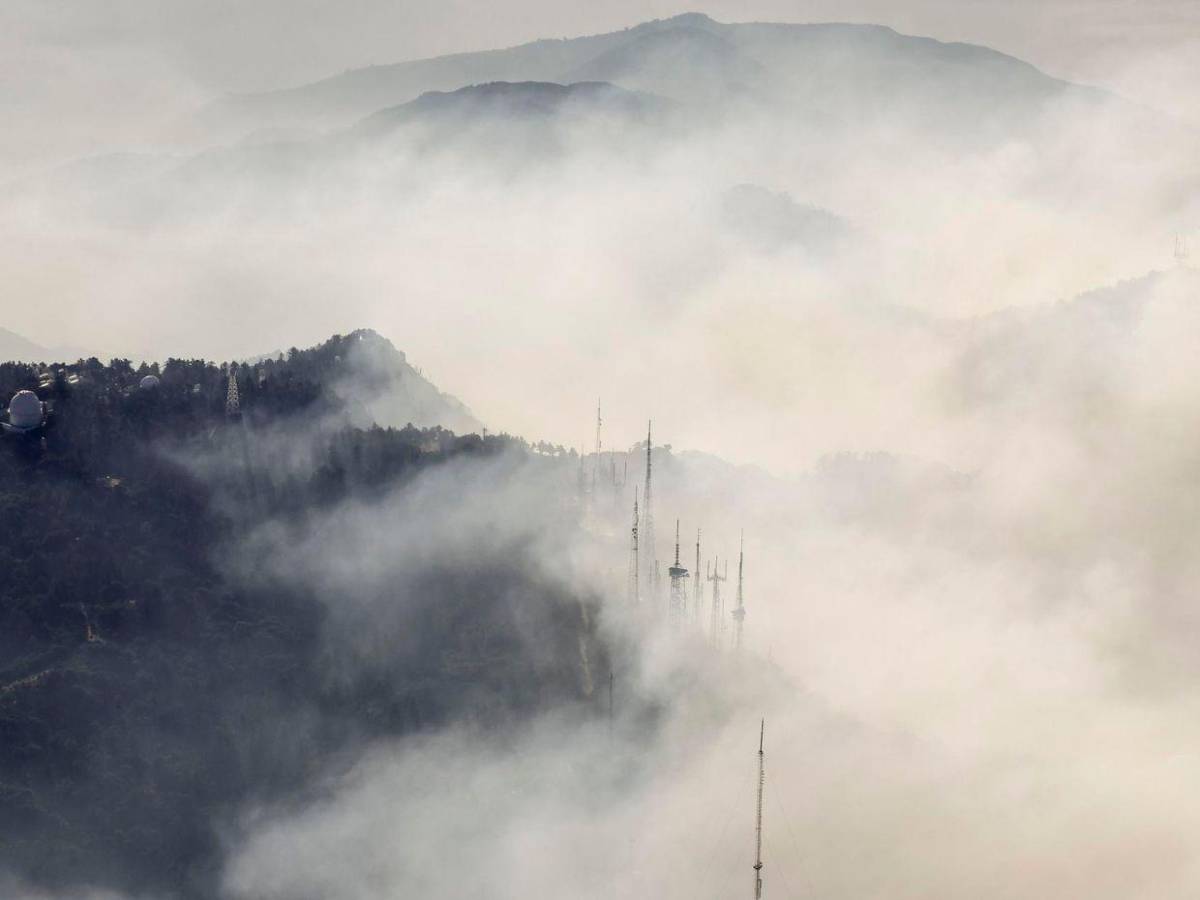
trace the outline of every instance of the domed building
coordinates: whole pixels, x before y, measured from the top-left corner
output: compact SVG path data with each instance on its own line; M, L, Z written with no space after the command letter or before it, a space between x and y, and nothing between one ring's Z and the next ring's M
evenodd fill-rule
M158 388L160 384L160 379L153 374L144 376L139 383L139 390L152 390Z
M27 390L20 390L12 398L8 406L8 421L6 429L24 432L40 427L43 423L45 415L44 405L34 392Z

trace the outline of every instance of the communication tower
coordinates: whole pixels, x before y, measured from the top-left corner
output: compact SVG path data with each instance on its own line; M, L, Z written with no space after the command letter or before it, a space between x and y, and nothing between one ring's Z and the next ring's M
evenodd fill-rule
M744 619L746 614L744 605L743 586L744 562L744 532L740 543L739 556L737 592L737 605L732 614L735 623L734 638L734 649L740 652L742 644Z
M630 604L636 606L639 601L639 518L637 488L635 485L635 496L633 506L633 515L631 533L631 543L628 578L628 597Z
M642 569L647 580L648 593L656 598L658 585L656 544L652 492L652 450L651 427L648 423L646 447L646 468L643 494L641 527L639 537L642 556Z
M675 558L674 564L667 570L670 580L670 589L668 615L670 624L674 627L681 627L686 617L687 594L685 581L689 576L688 570L682 566L680 561L679 520L677 519L676 527Z
M727 573L728 567L726 562L726 574L722 575L719 570L719 558L714 563L711 572L707 573L706 580L712 583L712 600L710 618L710 630L709 637L714 647L720 649L723 644L724 627L723 614L723 605L720 586L722 582L727 580Z

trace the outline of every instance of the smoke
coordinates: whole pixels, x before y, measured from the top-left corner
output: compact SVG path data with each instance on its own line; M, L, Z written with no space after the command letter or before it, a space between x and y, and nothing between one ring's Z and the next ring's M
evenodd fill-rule
M601 589L605 627L619 644L612 732L601 701L582 717L570 709L438 727L399 741L366 742L355 764L326 776L306 802L249 811L226 872L225 890L232 897L387 897L402 889L434 896L636 896L654 881L668 898L737 893L750 876L756 718L767 718L766 880L772 892L848 895L1017 897L1049 891L1102 897L1186 895L1195 884L1192 813L1177 800L1196 776L1195 741L1194 646L1198 625L1184 598L1191 572L1178 543L1187 530L1189 448L1158 433L1130 435L1131 446L1112 448L1092 438L1127 428L1140 401L1167 401L1161 373L1173 367L1162 340L1186 352L1193 278L1182 272L1025 319L1003 321L973 337L943 385L959 415L979 415L1013 433L967 473L884 454L832 457L803 479L782 479L693 454L656 453L658 517L704 525L704 556L734 550L736 524L748 525L748 653L740 660L715 655L694 638L672 639L621 606L621 536L619 503L589 538L547 514L570 496L571 464L534 478L510 467L433 472L378 502L335 509L302 539L265 531L246 550L263 577L309 582L332 606L329 663L369 670L412 653L404 638L415 570L471 571L473 559L508 556L514 534L522 548L519 571L554 584L564 597ZM1192 387L1180 381L1167 416L1185 430ZM1079 392L1115 390L1082 427ZM1069 357L1080 333L1091 334L1091 362ZM980 395L977 373L1000 374L1002 387ZM531 657L550 642L548 630L527 632ZM1025 341L1048 342L1033 358L1047 366L1031 370ZM1172 486L1168 497L1148 489L1157 479ZM583 659L567 653L582 680ZM443 599L469 592L429 590Z

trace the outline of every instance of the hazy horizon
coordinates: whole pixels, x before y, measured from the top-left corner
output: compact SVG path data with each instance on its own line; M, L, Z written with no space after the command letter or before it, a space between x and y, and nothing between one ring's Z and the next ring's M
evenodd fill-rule
M476 48L511 46L538 37L598 33L681 12L689 7L666 3L582 11L555 4L517 6L502 15L496 6L482 19L478 10L439 4L435 13L420 7L361 4L356 15L315 5L287 14L263 3L240 7L229 19L215 19L186 5L150 7L128 0L114 13L87 12L69 7L18 9L7 35L9 64L31 74L40 66L54 66L58 78L5 79L18 93L0 103L0 114L17 123L9 132L29 140L28 157L49 161L91 151L154 150L152 134L165 123L185 118L223 92L267 89L306 83L343 69ZM42 283L22 245L40 254L26 215L7 231L11 249L24 257L10 276L8 328L37 343L151 358L173 355L236 358L316 343L333 333L371 326L390 338L443 389L460 397L492 427L577 445L581 441L563 423L569 415L586 436L588 397L602 395L615 416L628 415L622 439L636 440L639 421L655 411L684 446L721 452L740 462L763 462L778 470L781 463L705 442L704 434L671 427L666 395L650 405L657 409L624 410L631 385L599 370L599 356L573 376L581 391L573 414L563 396L543 416L532 415L515 396L525 388L523 375L511 383L481 382L461 369L482 352L516 376L517 371L471 340L469 333L456 328L448 341L441 330L458 316L435 322L424 311L416 322L378 305L379 298L350 300L371 287L361 282L364 267L383 261L377 254L349 268L333 257L326 237L319 252L294 261L311 273L294 286L303 295L322 282L341 297L306 301L279 318L280 298L240 307L224 329L214 318L174 323L171 294L183 290L196 303L221 305L212 269L191 278L181 274L164 280L149 263L168 250L159 235L137 252L152 254L142 261L98 240L111 227L70 241L102 270L108 259L129 272L94 283L85 266L67 290L81 311L105 298L122 306L114 291L165 291L134 319L85 322L34 302ZM878 22L944 40L971 40L1025 58L1055 77L1082 79L1119 91L1129 86L1120 73L1177 59L1171 48L1194 39L1197 26L1186 4L1163 4L1160 16L1141 13L1155 28L1123 29L1124 13L1108 4L1025 4L1001 14L988 3L944 5L919 2L902 6L859 4L834 17L829 5L765 3L737 6L714 4L707 11L721 21L840 19ZM1071 260L1078 277L1035 278L1013 296L1008 287L965 304L918 303L937 318L966 318L1012 305L1035 306L1066 300L1080 292L1171 266L1171 236L1193 226L1179 218L1155 236L1141 228L1141 237L1157 241L1157 251L1124 258L1095 246L1096 258ZM245 253L253 240L276 262L258 254L238 276L233 270L221 275L246 290L255 282L272 294L283 289L291 273L277 270L300 245L276 233L248 233L236 252ZM974 292L991 278L987 266L1013 267L1003 256L1024 250L994 248L978 273L911 271L901 278L952 277ZM765 177L725 138L734 165L710 166L714 190ZM1167 95L1192 83L1181 69L1178 80L1140 81L1134 99L1179 111ZM1053 51L1045 25L1057 19L1086 24ZM214 234L193 230L178 248L191 257L216 238ZM505 289L545 291L548 286L524 284L529 269L508 272ZM437 294L464 274L447 269L420 288ZM806 187L791 192L797 202L825 205L834 200ZM672 173L657 186L688 203L678 189L693 190ZM205 143L176 144L162 151L182 159L205 148ZM1045 235L1047 247L1075 245L1075 238L1062 229ZM880 285L870 290L907 307L913 298ZM865 450L881 446L880 440L864 435L851 438L850 446ZM505 326L490 333L493 340L521 343ZM983 231L977 236L983 249L1005 234ZM677 403L688 382L682 374L672 388ZM640 353L632 332L625 336L626 353ZM437 254L411 273L420 282ZM497 224L510 214L493 205L491 213ZM266 36L272 27L290 36L286 41ZM1101 58L1117 59L1111 69L1096 68ZM1113 81L1091 77L1105 70L1118 77ZM893 279L901 273L880 268L879 277ZM423 322L434 330L424 335L413 328ZM688 265L682 258L650 265ZM1003 178L1028 178L1017 168ZM389 17L406 28L383 27ZM650 309L646 327L659 327ZM1021 165L1012 154L1001 166ZM582 228L607 228L601 219ZM1163 35L1163 22L1180 23ZM81 136L67 132L85 122ZM786 179L767 187L787 189ZM322 52L307 52L316 40ZM996 184L997 200L1007 188Z
M689 12L701 12L723 22L852 23L885 25L907 34L984 45L1024 60L1061 79L1097 86L1197 124L1193 97L1200 80L1200 11L1183 0L1155 0L1131 10L1100 0L1062 0L1005 4L922 0L901 4L868 0L851 2L764 0L694 4L658 0L611 3L597 10L535 0L492 4L482 10L470 4L412 2L389 4L360 0L351 5L254 3L232 5L226 19L184 0L164 4L125 0L102 12L67 3L53 8L23 0L5 8L3 55L8 92L0 94L0 113L23 127L1 157L18 172L42 164L149 142L173 120L224 94L286 89L358 68L459 53L505 48L533 41L603 33ZM91 136L76 133L65 115L84 118Z

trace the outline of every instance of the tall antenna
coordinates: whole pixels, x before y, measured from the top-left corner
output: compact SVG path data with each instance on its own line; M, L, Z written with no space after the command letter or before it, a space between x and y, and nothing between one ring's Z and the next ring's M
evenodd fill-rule
M742 644L744 618L746 614L744 606L743 585L744 557L744 531L740 543L738 572L737 595L737 606L732 614L735 624L734 649L740 651Z
M722 644L723 632L723 606L720 588L721 582L727 580L727 575L721 576L719 569L719 559L714 561L711 573L707 575L707 580L712 583L712 601L710 617L709 637L714 647L720 648Z
M695 579L693 583L693 596L692 617L696 627L702 627L701 622L701 602L702 588L701 579L699 573L701 557L700 552L700 542L701 532L698 528L696 542L695 575Z
M688 570L682 566L680 560L679 521L677 518L676 527L675 554L674 565L667 570L670 578L670 590L668 614L671 624L678 627L683 623L686 612L686 588L684 580L689 577Z
M635 485L635 496L633 506L633 516L631 532L631 544L628 579L628 598L631 605L637 605L639 601L639 531L638 490Z
M646 469L643 496L640 542L645 563L644 569L647 580L648 593L653 594L657 586L657 578L656 567L657 561L655 532L652 499L652 452L651 426L648 422L646 449Z
M720 612L721 638L721 645L725 646L725 636L727 628L727 622L725 616L724 596L722 598ZM729 561L727 557L724 566L723 577L725 581L728 581L728 565Z
M756 849L754 869L754 900L761 900L762 894L762 883L761 871L763 867L762 858L762 820L763 794L765 779L764 756L765 718L760 723L760 744L758 754L758 774L755 845Z
M237 418L240 414L240 401L238 385L236 377L236 367L231 364L229 372L226 403L226 413L229 418Z
M592 493L594 499L596 493L598 478L598 473L601 462L601 428L602 424L600 399L598 399L597 407L596 426L595 455L592 476Z

